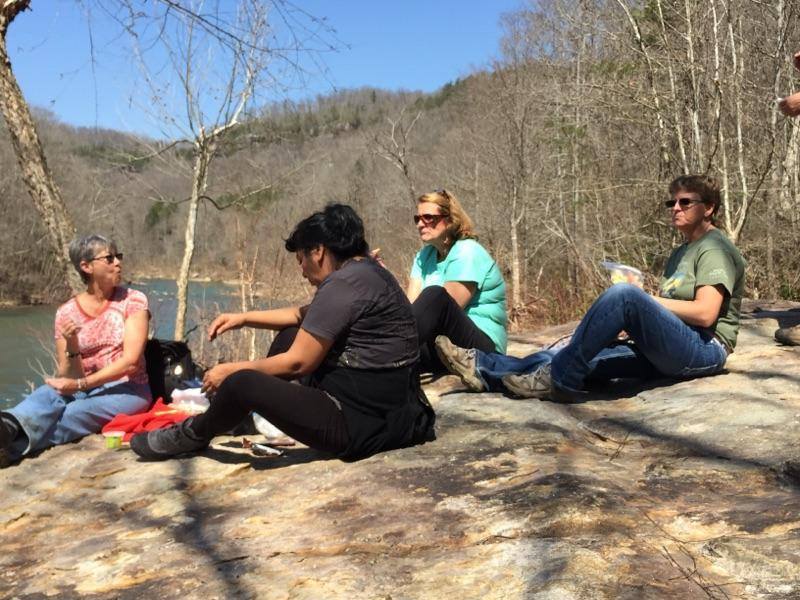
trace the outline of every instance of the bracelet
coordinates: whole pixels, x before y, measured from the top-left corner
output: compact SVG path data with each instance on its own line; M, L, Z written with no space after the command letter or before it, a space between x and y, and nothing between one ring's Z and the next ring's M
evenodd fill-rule
M75 352L71 352L67 349L65 352L66 357L69 359L77 357L81 356L80 355L80 351Z

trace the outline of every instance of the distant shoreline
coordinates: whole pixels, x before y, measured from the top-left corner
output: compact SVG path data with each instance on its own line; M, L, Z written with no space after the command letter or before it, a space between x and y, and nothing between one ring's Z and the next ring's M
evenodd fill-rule
M30 298L31 301L26 302L21 300L11 299L0 299L0 309L42 306L54 306L59 304L58 302L54 303L49 303L41 301L37 301L37 298ZM154 280L176 281L172 277L148 274L144 275L137 274L125 279L122 285L129 285ZM239 280L219 280L207 276L205 277L194 277L189 279L189 283L200 283L204 284L211 283L219 284L231 287L237 287L241 284Z

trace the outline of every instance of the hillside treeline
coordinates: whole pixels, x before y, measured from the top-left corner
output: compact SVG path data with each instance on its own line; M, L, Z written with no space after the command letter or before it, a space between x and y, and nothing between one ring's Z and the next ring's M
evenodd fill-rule
M797 24L800 0L707 0L588 1L542 0L503 17L504 36L495 60L484 69L430 94L365 89L339 92L304 102L275 104L254 112L227 136L210 169L209 187L199 215L194 275L255 281L262 302L303 292L293 259L282 250L282 239L297 220L330 200L348 201L364 216L371 242L402 280L419 245L411 218L414 194L445 186L457 194L477 222L480 238L501 264L509 286L509 303L515 318L557 322L576 315L606 282L597 265L606 257L657 273L675 240L664 205L668 180L683 172L709 173L722 181L724 210L718 221L738 243L749 263L747 293L752 296L797 297L799 292L798 125L775 111L775 97L792 92L797 82L789 58L800 46ZM189 149L106 131L74 129L39 111L38 123L50 164L80 231L106 231L119 240L129 274L175 276L182 254L185 202L190 193L192 158ZM39 223L22 186L8 140L0 142L0 187L6 216L0 223L0 300L51 301L64 292L53 272Z

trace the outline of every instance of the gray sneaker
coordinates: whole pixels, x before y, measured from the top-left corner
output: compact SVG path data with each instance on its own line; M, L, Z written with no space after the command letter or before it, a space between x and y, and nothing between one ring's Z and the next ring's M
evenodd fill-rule
M774 338L780 343L786 345L796 346L800 345L800 326L792 326L794 327L781 328L775 331Z
M135 435L130 442L131 448L134 452L145 459L156 460L161 460L184 454L196 452L205 449L209 444L208 440L197 439L189 429L193 418L191 417L180 423L169 427Z
M462 348L455 345L445 336L441 335L436 337L435 344L437 354L442 362L449 371L459 377L464 385L470 390L476 392L486 391L484 384L477 373L475 357L475 350Z
M519 397L524 398L551 399L553 391L549 362L531 373L523 374L512 374L502 377L502 382L508 391Z

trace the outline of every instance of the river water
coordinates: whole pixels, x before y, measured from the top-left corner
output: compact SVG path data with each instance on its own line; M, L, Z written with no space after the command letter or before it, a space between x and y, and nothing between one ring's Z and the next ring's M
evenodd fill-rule
M54 317L57 306L34 306L28 307L0 308L0 409L16 404L35 386L43 384L43 373L50 375L54 370L53 354L54 350ZM238 310L237 287L218 283L205 283L193 282L189 285L187 320L187 332L197 325L201 330L219 312L227 310ZM148 295L152 317L152 327L157 337L172 338L176 308L176 286L173 280L151 279L129 284L131 288L139 289Z

